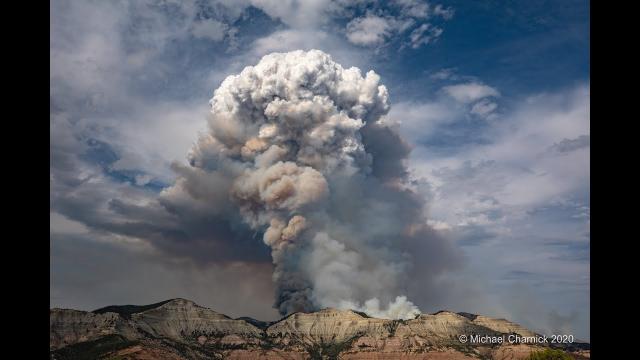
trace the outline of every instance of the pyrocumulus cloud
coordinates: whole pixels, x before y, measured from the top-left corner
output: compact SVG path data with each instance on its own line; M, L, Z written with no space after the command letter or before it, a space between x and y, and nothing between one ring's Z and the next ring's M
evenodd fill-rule
M412 318L421 312L405 295L407 280L416 263L412 249L419 253L432 240L432 231L426 226L423 200L410 189L404 162L410 148L384 120L389 110L388 91L374 71L363 74L358 68L344 68L322 51L313 50L267 54L257 65L246 67L240 74L227 77L213 95L207 133L199 138L189 155L190 166L179 167L179 181L162 193L165 205L185 194L198 198L214 213L232 209L239 214L240 222L252 229L270 249L275 268L273 276L277 292L275 305L282 314L328 307L357 309L373 316L389 318Z

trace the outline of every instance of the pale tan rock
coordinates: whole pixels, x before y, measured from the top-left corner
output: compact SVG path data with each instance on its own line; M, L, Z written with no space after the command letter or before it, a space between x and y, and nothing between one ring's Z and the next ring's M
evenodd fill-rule
M121 344L127 348L110 351L109 356L132 360L165 359L181 360L194 359L288 359L298 360L322 357L330 360L339 355L339 359L423 359L456 360L486 358L501 360L525 359L532 351L541 348L531 345L513 345L461 344L459 335L500 336L515 333L524 336L532 336L536 334L521 326L506 320L470 314L444 311L433 314L423 314L412 320L393 320L372 318L356 311L328 309L310 313L296 313L272 324L265 323L259 328L244 320L234 319L184 299L174 299L149 306L109 307L95 313L74 310L52 309L50 313L50 346L52 350L81 342L94 340L106 335L116 334L135 342ZM589 359L590 350L579 350L572 353L575 359Z
M515 333L525 337L536 336L537 334L517 324L504 319L497 319L479 315L474 319L473 318L473 323L493 330L497 332L510 334L511 333Z
M442 311L435 314L420 314L417 319L405 321L399 324L395 332L396 336L405 337L412 337L416 343L433 345L444 344L460 344L459 339L459 335L478 335L499 336L497 332L474 323L467 318L456 313L446 311Z
M156 337L163 337L175 340L182 340L187 337L203 335L209 337L223 337L227 335L237 335L243 337L252 337L261 335L263 331L243 320L235 320L207 308L199 306L191 301L182 299L175 299L153 309L131 315L131 317L139 329Z
M492 351L491 358L495 360L517 360L526 359L532 352L542 350L545 348L535 346L520 344L517 345L504 345Z
M332 309L325 309L320 311L312 313L296 313L270 326L266 332L269 337L285 344L289 344L296 341L308 343L333 342L342 342L350 339L355 336L365 335L377 338L388 337L390 333L385 325L390 323L390 320L369 318L349 310L344 311Z
M134 337L134 330L129 322L114 313L96 314L89 312L66 309L50 309L50 349L57 349L64 346L81 342L93 340L105 335L118 334L128 337Z

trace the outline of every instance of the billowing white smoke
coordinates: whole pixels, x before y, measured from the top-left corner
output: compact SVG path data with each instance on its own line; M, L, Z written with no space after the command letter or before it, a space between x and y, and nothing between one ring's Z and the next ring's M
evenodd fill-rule
M263 242L270 247L275 268L273 278L277 287L276 305L282 314L328 307L357 309L373 316L389 318L414 318L420 311L401 294L404 280L411 265L410 256L397 245L401 238L420 237L421 206L408 201L402 151L395 155L385 155L385 142L389 142L388 152L403 148L401 139L381 121L389 109L387 88L379 84L380 77L371 70L363 76L358 68L344 69L322 51L267 54L257 65L245 68L239 75L229 76L215 92L210 104L209 133L201 137L190 153L191 168L181 169L185 178L164 194L167 198L180 191L194 193L206 187L206 180L191 180L210 178L229 195L228 208L237 210L243 222L262 235ZM379 298L389 303L382 310Z
M355 303L348 301L344 301L339 304L338 308L345 309L351 309L363 312L372 317L388 319L410 319L414 318L421 313L417 306L415 306L412 302L407 300L406 296L397 296L395 300L388 305L386 309L380 309L380 302L378 298L373 298L368 300L361 306Z

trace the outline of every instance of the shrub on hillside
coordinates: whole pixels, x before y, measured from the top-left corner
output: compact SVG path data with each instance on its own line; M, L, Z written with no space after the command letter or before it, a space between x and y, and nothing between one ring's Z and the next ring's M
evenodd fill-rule
M537 351L530 354L525 360L574 360L568 354L561 350L553 349L546 349L542 351Z

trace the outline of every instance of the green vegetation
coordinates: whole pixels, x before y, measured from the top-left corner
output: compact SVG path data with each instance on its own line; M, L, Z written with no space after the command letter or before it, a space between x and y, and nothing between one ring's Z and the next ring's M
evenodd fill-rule
M383 325L389 333L389 337L391 337L395 335L395 331L396 331L399 324L399 322L395 320L393 320Z
M351 338L345 341L341 342L325 342L323 341L318 344L314 344L306 347L306 349L312 360L335 360L339 359L339 354L342 352L351 348L354 341L360 337L359 335Z
M51 352L50 358L57 360L93 360L98 359L109 353L135 345L139 342L135 341L130 341L119 335L107 335L95 340L83 342L64 347L55 351Z
M397 329L400 324L407 324L407 321L402 319L396 319L398 320L393 320L384 324L385 329L390 333L389 337L395 336L395 333Z
M117 313L121 316L126 319L131 319L131 315L137 313L149 310L163 305L172 299L148 305L113 305L98 309L93 311L93 313L100 314L111 312Z
M240 318L236 318L236 320L242 320L263 330L265 330L274 322L269 322L257 320L249 317L238 317Z
M546 349L542 351L537 351L530 354L525 360L574 360L568 354L561 350L553 349Z
M350 310L353 312L365 318L371 318L370 316L363 312L354 310Z

